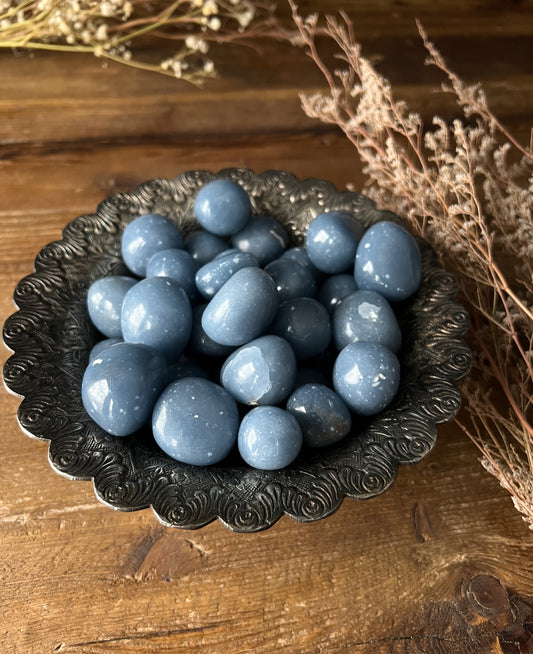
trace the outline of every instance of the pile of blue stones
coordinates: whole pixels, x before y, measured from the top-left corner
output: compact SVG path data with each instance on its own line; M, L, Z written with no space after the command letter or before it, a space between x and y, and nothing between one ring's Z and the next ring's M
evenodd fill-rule
M253 215L250 198L240 185L224 178L204 184L195 197L194 212L200 228L184 238L172 220L157 214L143 214L127 225L121 239L122 258L132 275L102 277L91 284L86 301L90 318L103 337L92 349L82 383L82 401L89 416L108 433L123 438L150 424L155 441L166 454L183 463L202 466L221 462L237 446L242 459L250 466L266 470L280 469L294 462L304 444L315 449L331 445L348 434L359 417L377 414L390 404L399 387L401 370L397 355L403 340L393 305L415 294L421 282L421 261L416 242L407 231L393 222L379 222L366 229L352 213L332 210L318 215L308 226L304 247L291 247L287 230L272 217Z

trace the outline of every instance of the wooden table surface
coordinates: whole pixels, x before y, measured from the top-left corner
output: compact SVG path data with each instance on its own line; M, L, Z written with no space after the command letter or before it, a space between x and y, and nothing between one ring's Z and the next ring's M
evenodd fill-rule
M480 467L477 451L454 424L440 426L437 446L419 465L401 468L393 488L366 503L347 499L332 517L303 525L285 517L265 532L250 535L234 534L217 521L195 532L162 527L150 510L128 513L115 512L97 502L90 482L70 481L53 472L47 461L47 444L27 438L15 421L19 400L0 390L0 639L2 652L41 653L167 652L332 654L533 652L533 537L505 491ZM187 169L244 166L255 169L284 168L301 177L324 177L343 189L349 182L359 189L364 181L354 148L334 129L304 117L297 92L322 88L321 77L302 52L275 42L264 43L262 54L235 46L215 53L221 77L201 90L169 78L102 62L88 55L0 52L0 184L2 199L0 206L1 323L13 312L12 291L17 281L32 271L33 259L43 245L60 237L62 227L75 216L92 212L103 197L155 177L172 177ZM452 67L469 82L482 81L494 111L515 135L527 142L533 115L533 6L531 1L457 0L357 0L342 5L347 8L366 53L392 81L396 95L427 116L436 112L451 120L455 111L449 100L434 92L440 78L422 65L424 57L414 20L417 15ZM335 2L302 2L302 11L335 9Z

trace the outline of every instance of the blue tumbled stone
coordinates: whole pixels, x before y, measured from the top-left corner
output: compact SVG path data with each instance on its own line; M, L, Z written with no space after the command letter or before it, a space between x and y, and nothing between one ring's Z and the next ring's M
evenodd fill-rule
M300 297L315 297L317 293L317 285L312 273L307 267L303 266L295 260L287 259L278 259L266 265L265 270L274 280L280 302L293 298Z
M189 253L182 249L170 249L157 252L148 260L146 271L146 277L166 277L177 281L185 290L191 302L195 302L199 296L195 282L195 276L198 269L198 265Z
M270 262L279 257L288 246L289 242L289 237L287 231L280 223L270 216L253 216L245 227L231 238L232 245L240 250L253 254L259 260L259 265L263 267Z
M231 451L236 441L239 424L239 415L235 400L221 386L202 378L187 377L171 383L162 393L155 406L152 419L152 429L155 440L161 449L171 457L183 463L200 466L215 464L224 459Z
M416 241L404 228L392 222L384 221L375 224L366 231L358 246L355 263L354 272L355 281L360 289L371 290L379 293L392 302L403 300L409 297L417 291L420 285L422 272L420 254Z
M374 415L387 407L396 395L400 381L400 364L395 354L383 345L377 343L357 342L348 345L340 352L334 364L333 377L333 384L336 391L354 413L361 415Z
M373 291L357 290L342 301L333 313L332 322L334 344L339 351L351 342L364 341L381 343L395 353L399 351L402 341L402 333L395 315L390 305L382 295Z
M358 289L353 274L342 273L328 277L319 288L317 298L325 307L330 315L331 315L343 299Z
M104 339L96 343L92 348L89 354L89 362L96 358L100 353L108 347L117 343L124 342L122 337L113 337Z
M296 298L285 301L281 304L275 318L270 326L269 331L287 340L293 348L298 360L306 359L322 353L330 343L331 337L331 327L329 315L323 305L313 298Z
M292 393L287 402L286 408L297 420L302 431L304 443L311 447L323 447L339 441L350 431L352 422L350 413L344 401L332 390L324 385L311 383L299 387Z
M296 358L293 350L287 341L275 335L265 335L242 346L228 357L222 367L220 376L222 384L226 389L238 402L253 405L277 404L286 399L294 385L297 368Z
M285 467L294 461L300 452L303 440L302 433L297 421L290 413L278 407L268 406L261 406L253 409L243 417L238 433L238 449L244 461L254 468L265 470L277 470Z
M204 185L199 191L194 202L194 211L198 221L203 228L212 233L221 236L226 236L235 234L245 227L251 216L251 204L249 196L239 184L226 179L217 179Z
M211 261L205 264L196 273L195 280L196 286L205 299L211 299L228 280L233 275L239 270L246 267L258 267L260 262L250 253L235 251L236 252L227 251L216 257Z
M173 222L167 218L158 214L144 214L127 225L122 235L121 244L122 257L128 268L137 275L145 277L147 264L152 255L159 251L172 248L182 248L184 244L183 238L179 230Z
M247 267L238 271L229 279L209 302L202 316L201 323L207 335L215 342L224 345L240 346L263 334L273 320L279 304L275 285L271 277L263 269L255 267Z
M227 357L234 351L235 347L231 346L223 345L212 340L206 333L202 325L202 316L208 304L201 304L193 307L192 327L188 346L194 353L210 357Z
M151 348L143 345L122 342L107 347L94 358L85 370L82 382L82 399L84 407L88 414L102 429L115 436L126 436L133 433L142 427L150 417L153 407L167 380L167 367L164 359Z
M309 225L306 235L306 246L308 255L312 263L320 270L329 274L340 273L353 266L359 241L364 231L362 224L351 214L341 211L330 211L318 215Z
M177 361L186 347L190 334L192 322L192 311L189 299L184 289L177 281L164 277L151 277L140 281L128 291L123 302L121 316L121 322L123 337L125 341L144 344L152 347L165 357L169 363Z
M228 244L220 237L204 230L197 230L189 234L185 239L185 250L190 254L200 267L222 252L228 249Z
M121 324L120 319L123 300L127 292L137 283L136 279L126 276L107 276L97 280L90 285L87 295L87 306L90 318L95 327L104 335L110 338L116 338L122 336Z

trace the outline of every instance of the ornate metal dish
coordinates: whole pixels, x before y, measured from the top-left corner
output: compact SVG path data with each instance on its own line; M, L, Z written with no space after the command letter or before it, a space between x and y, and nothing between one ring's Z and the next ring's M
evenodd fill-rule
M451 420L461 405L457 382L469 369L470 353L462 338L468 326L468 314L456 301L455 279L438 264L435 254L426 242L419 240L423 263L423 283L417 295L397 308L404 335L401 388L394 402L382 413L359 424L345 440L323 451L303 451L294 464L276 472L252 470L236 455L213 467L200 468L177 463L158 450L148 430L123 439L107 435L85 414L80 397L81 382L89 351L98 338L88 319L85 297L89 284L103 275L127 273L120 257L120 234L127 223L142 213L155 212L170 216L185 233L195 227L191 206L198 188L216 176L238 180L250 194L255 212L273 215L288 227L297 245L311 219L326 209L353 210L367 226L381 219L401 219L376 209L370 200L353 192L338 192L329 182L313 179L301 181L287 172L271 171L258 175L247 169L226 169L215 175L207 171L189 171L172 180L157 179L144 183L132 193L112 195L99 206L95 214L78 217L65 227L62 239L44 247L35 260L35 273L21 280L14 291L14 301L19 310L6 320L3 335L5 343L14 353L5 364L3 374L6 388L23 397L17 415L22 429L32 437L49 441L49 463L60 473L72 479L93 480L96 496L104 503L118 510L137 510L151 507L163 525L196 529L217 518L233 531L252 532L268 528L284 513L301 522L319 520L334 512L346 496L358 499L372 498L390 488L399 465L416 463L430 451L436 440L436 424Z

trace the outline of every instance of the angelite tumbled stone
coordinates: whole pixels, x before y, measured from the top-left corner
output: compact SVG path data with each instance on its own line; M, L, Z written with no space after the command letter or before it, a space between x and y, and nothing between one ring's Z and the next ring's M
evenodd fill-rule
M263 334L275 316L279 303L275 285L271 277L263 269L256 267L246 267L236 272L220 289L215 296L211 299L203 313L201 323L206 334L215 342L224 345L240 346Z
M82 382L82 399L84 407L91 418L104 430L113 435L122 437L132 434L143 426L149 418L155 403L167 380L167 367L164 359L151 348L143 345L122 342L107 347L94 357L85 370Z
M188 377L171 383L162 393L154 408L152 420L152 427L154 438L163 451L173 458L183 463L202 466L218 463L230 453L236 441L239 425L239 415L235 400L221 386L202 378Z
M332 390L326 386L318 383L310 383L299 387L292 393L287 402L286 408L297 420L302 431L304 442L311 447L322 447L330 445L342 439L350 430L352 422L350 412L343 400Z
M333 337L336 348L340 351L351 342L363 341L381 343L395 353L399 351L402 341L401 330L395 315L390 305L382 295L373 291L357 290L342 301L333 313L332 321Z
M294 352L287 341L275 335L265 335L244 345L228 357L221 370L221 383L236 400L245 404L278 404L286 398L294 385L296 376L297 364Z
M125 295L138 281L130 276L107 276L97 280L90 285L87 295L87 308L92 322L103 335L109 338L120 338L122 335L121 323L120 321L122 305Z
M190 301L183 287L177 281L164 277L151 277L140 281L130 289L124 298L121 315L121 324L124 340L135 343L141 343L152 347L165 357L168 363L176 362L183 352L188 342L191 330L192 320L192 311Z
M194 203L194 211L197 219L201 226L208 231L219 236L227 236L235 234L245 227L251 216L251 204L248 194L239 184L226 179L217 179L206 184L199 190Z
M249 253L237 251L235 252L227 251L227 254L222 253L218 255L211 261L203 265L196 273L195 280L196 286L205 299L211 299L231 276L241 269L247 267L258 267L259 263L255 256Z
M384 221L375 224L366 231L358 245L355 262L354 273L355 281L360 289L371 290L379 293L391 302L404 300L414 294L418 289L421 282L422 270L420 253L416 241L405 229L395 223Z
M334 389L354 413L367 416L376 414L386 408L396 395L400 381L400 364L395 354L386 347L378 343L356 342L348 345L340 352L334 364L333 377Z
M297 421L290 413L278 407L272 406L258 406L245 415L241 423L238 434L238 449L245 462L255 468L266 470L275 470L280 469L292 463L301 450L303 439L301 430Z
M352 215L347 212L339 211L330 211L318 215L309 225L305 238L307 252L312 263L320 270L329 274L342 273L353 266L359 241L364 231L362 224Z
M174 223L167 218L158 214L144 214L127 225L122 235L121 246L122 257L128 268L134 273L142 277L146 276L146 267L149 260L156 252L167 249L183 247L184 243L181 233Z
M287 300L281 304L274 320L269 328L271 332L286 339L292 346L299 361L321 354L327 347L331 340L331 325L329 316L324 306L315 299L301 297Z
M289 242L289 237L285 228L276 220L269 216L253 216L245 227L231 238L232 245L240 250L254 255L258 260L260 265L264 266L280 256L288 246Z

